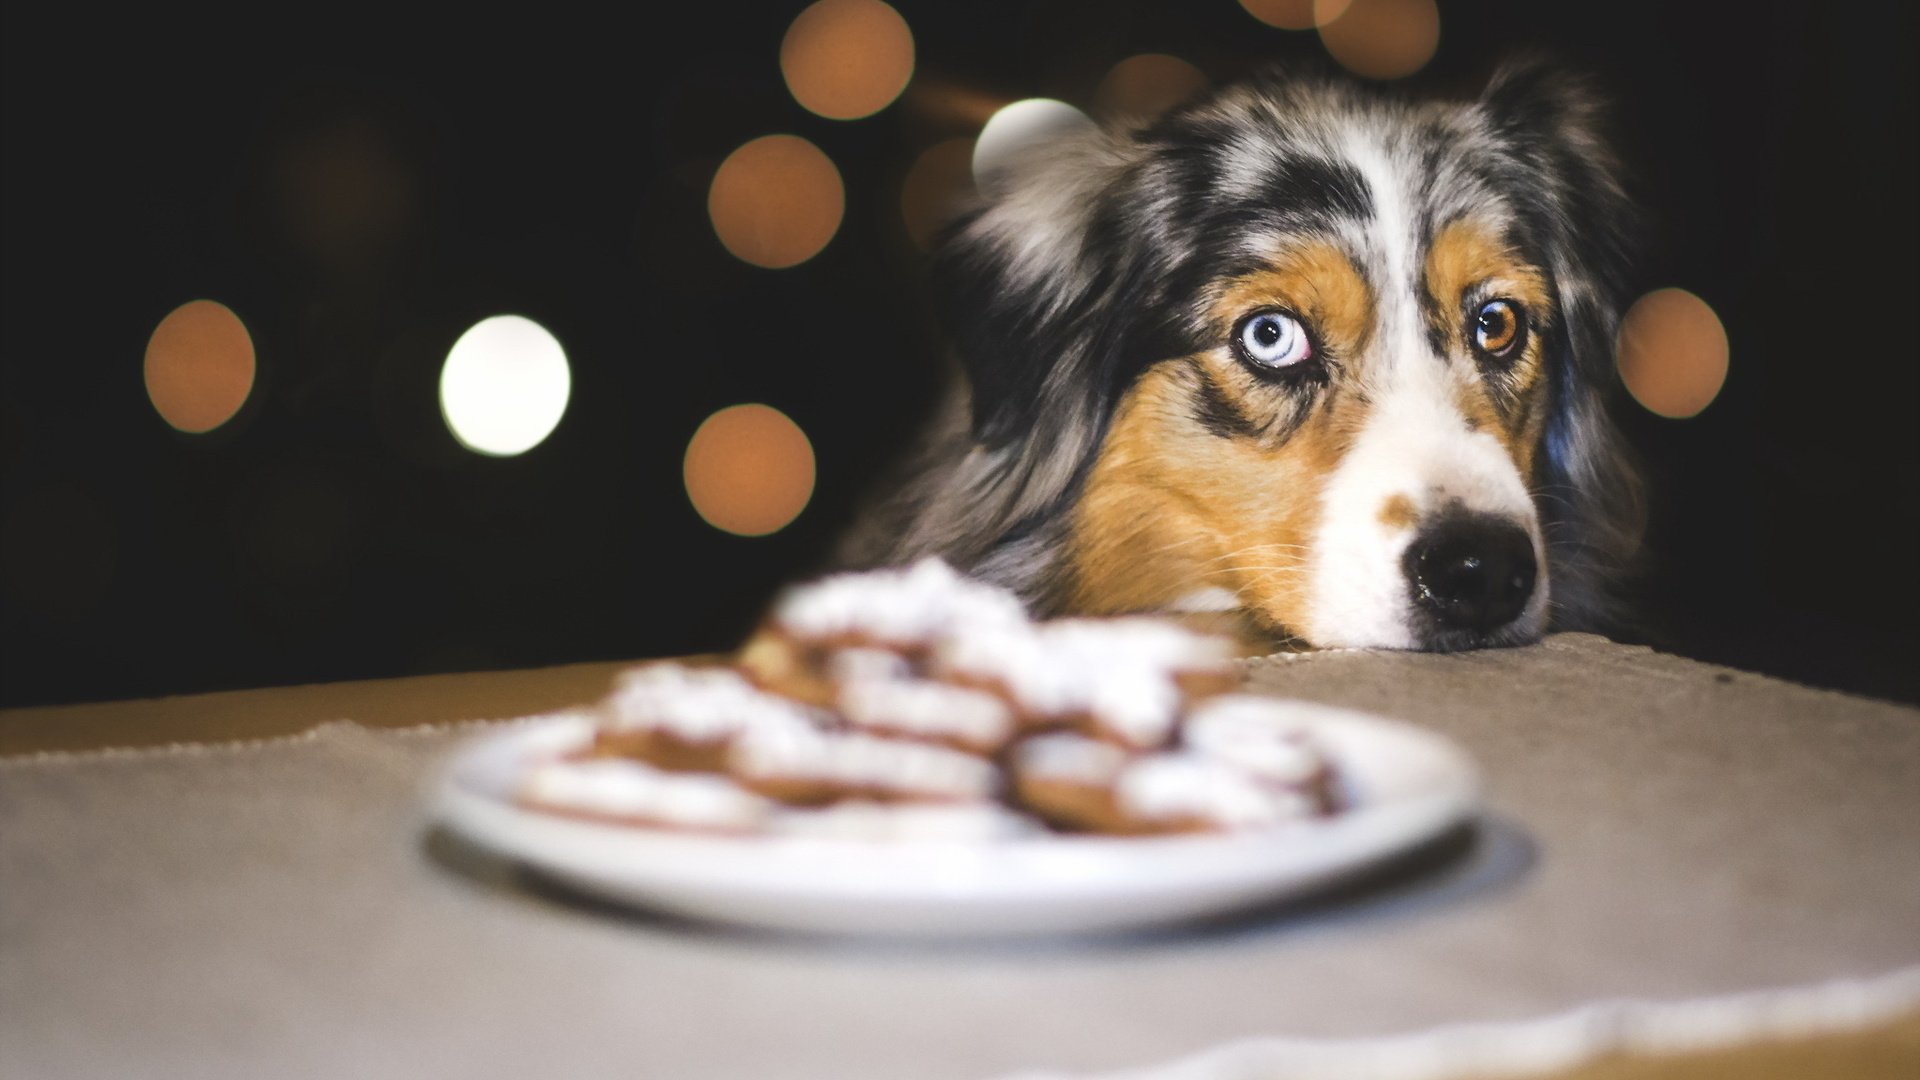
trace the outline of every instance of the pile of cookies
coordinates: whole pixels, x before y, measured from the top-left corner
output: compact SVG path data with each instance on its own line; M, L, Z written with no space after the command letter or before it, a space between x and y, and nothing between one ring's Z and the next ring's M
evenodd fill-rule
M1149 617L1031 621L1015 597L929 560L908 568L830 577L786 592L730 667L698 667L663 661L628 670L594 710L594 736L573 753L531 766L518 795L524 806L637 825L725 833L887 839L983 840L1054 832L1144 835L1253 829L1329 814L1336 808L1334 775L1326 756L1276 701L1228 693L1241 681L1230 641Z

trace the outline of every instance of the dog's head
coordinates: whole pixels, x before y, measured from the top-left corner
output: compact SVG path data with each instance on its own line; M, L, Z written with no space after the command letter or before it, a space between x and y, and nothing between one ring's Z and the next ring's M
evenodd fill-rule
M1591 625L1603 608L1606 577L1638 540L1637 492L1606 419L1628 207L1581 87L1535 64L1504 71L1476 101L1415 104L1335 80L1270 77L1224 91L1139 130L1101 132L1060 142L1016 165L994 199L962 222L937 264L951 332L971 382L976 467L990 469L977 514L998 516L998 571L1060 609L1101 612L1229 606L1314 645L1458 648L1532 640L1548 625Z

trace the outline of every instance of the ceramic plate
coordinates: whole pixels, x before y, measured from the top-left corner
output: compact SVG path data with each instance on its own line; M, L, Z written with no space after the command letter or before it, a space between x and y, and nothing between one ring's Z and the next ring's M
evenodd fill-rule
M468 840L579 889L622 903L714 921L778 930L942 938L1088 933L1142 928L1217 915L1311 891L1407 850L1465 820L1478 805L1477 772L1462 750L1433 733L1380 717L1295 702L1276 702L1290 723L1304 720L1340 770L1347 809L1332 817L1242 834L1168 838L1041 837L967 843L871 842L837 839L715 837L589 822L519 807L509 797L528 764L580 743L591 723L585 716L564 714L524 722L469 743L456 754L433 792L433 813Z

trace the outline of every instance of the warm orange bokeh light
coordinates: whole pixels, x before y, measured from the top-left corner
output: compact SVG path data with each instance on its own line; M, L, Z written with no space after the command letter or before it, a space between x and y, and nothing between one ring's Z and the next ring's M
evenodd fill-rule
M908 83L914 68L914 41L906 21L890 6L880 0L819 0L796 16L781 45L780 66L790 91L802 106L825 118L846 120L869 116L890 104Z
M932 250L942 228L975 191L972 171L973 139L957 137L936 144L923 152L908 171L903 184L901 203L902 214L910 238L922 250Z
M1115 65L1103 79L1096 93L1096 100L1100 109L1110 115L1125 116L1143 120L1151 119L1192 97L1208 86L1208 78L1194 65L1172 55L1151 53L1134 56Z
M1242 6L1257 19L1271 26L1292 30L1306 30L1337 18L1346 8L1348 0L1248 0L1240 0Z
M1433 57L1439 43L1440 15L1434 0L1336 0L1345 10L1333 15L1332 4L1322 1L1315 8L1321 14L1319 34L1327 50L1339 63L1357 74L1376 79L1396 79L1416 73Z
M717 171L709 191L708 209L715 232L729 252L746 262L768 269L796 266L817 254L835 235L844 213L844 190L838 170L822 151L806 139L790 135L769 135L748 142L730 154Z
M815 460L810 442L800 428L779 410L760 404L742 404L719 410L700 425L689 444L682 471L689 498L699 516L718 529L742 536L761 536L778 531L799 515L810 500L815 480Z
M233 417L246 402L254 383L256 359L252 339L240 319L224 305L210 300L194 300L175 309L158 324L147 345L144 360L144 380L149 397L161 417L174 428L187 433L203 433L215 429Z
M1725 329L1714 310L1696 295L1678 288L1664 288L1647 294L1634 303L1623 320L1618 335L1616 359L1621 378L1636 401L1659 416L1678 419L1694 416L1711 404L1723 386L1729 368L1730 348Z

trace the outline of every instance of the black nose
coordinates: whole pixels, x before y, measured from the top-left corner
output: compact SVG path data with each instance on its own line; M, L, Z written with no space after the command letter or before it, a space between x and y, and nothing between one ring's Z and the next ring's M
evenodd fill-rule
M1531 539L1523 529L1506 520L1483 515L1455 515L1440 520L1417 536L1402 560L1415 602L1443 628L1485 633L1512 622L1524 609L1535 585L1536 566Z

